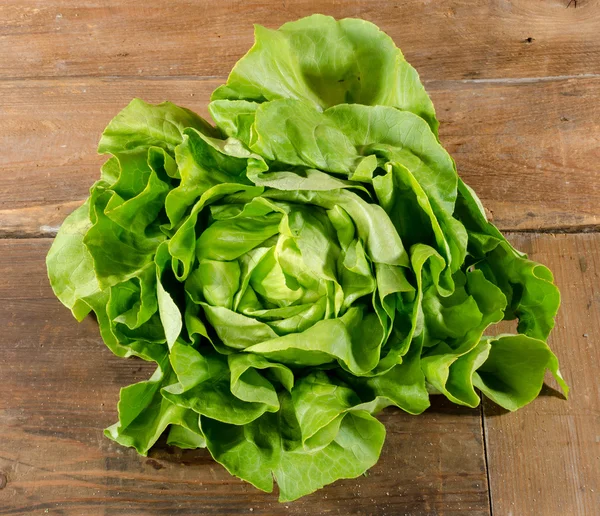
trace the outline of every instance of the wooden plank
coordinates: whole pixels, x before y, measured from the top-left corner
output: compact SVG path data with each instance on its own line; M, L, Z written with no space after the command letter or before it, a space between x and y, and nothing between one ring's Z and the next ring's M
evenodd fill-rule
M120 447L102 436L102 429L115 421L119 387L147 378L152 369L139 360L116 359L102 344L95 323L89 318L79 325L53 296L45 276L44 257L51 241L47 239L0 240L0 326L3 330L0 364L2 392L0 399L0 479L0 514L36 514L46 512L65 515L146 514L341 514L489 514L480 412L451 406L437 397L431 410L418 418L390 409L381 416L389 434L379 463L364 477L338 482L296 503L277 504L276 496L262 493L232 477L204 451L182 451L162 445L152 451L149 458L140 457L131 449Z
M600 223L600 187L596 181L600 159L600 106L596 101L600 93L600 78L533 82L464 84L451 81L427 83L441 120L441 139L456 160L460 174L479 194L492 213L496 224L503 229L580 228ZM89 187L98 176L103 157L96 155L97 140L108 121L136 95L154 103L169 99L207 116L206 106L211 92L221 80L143 80L71 79L59 80L0 82L3 117L0 134L3 151L0 156L0 234L7 236L53 235L67 213L86 197Z
M545 81L537 82L482 83L458 86L454 83L433 83L426 85L430 91L441 122L440 131L441 141L456 161L459 173L476 191L492 214L493 221L503 230L547 230L572 231L600 224L600 187L597 180L600 169L600 107L596 101L600 92L599 79Z
M207 118L206 107L210 94L219 82L213 81L178 80L172 81L124 81L104 79L0 82L3 122L0 126L0 141L5 152L0 154L0 209L7 210L0 217L2 229L8 231L13 227L20 228L20 214L9 211L24 208L29 210L23 215L26 219L43 221L44 217L35 213L30 208L49 205L45 225L54 226L61 222L63 213L56 213L62 204L84 199L90 186L99 176L99 167L106 158L96 154L97 143L105 126L133 97L138 96L152 102L160 102L168 99L191 108ZM40 231L35 222L32 231Z
M154 1L151 5L142 5L136 0L115 0L99 3L93 0L14 0L0 5L0 76L11 78L128 76L222 76L227 74L237 59L249 49L253 41L252 24L259 23L275 28L288 21L319 12L337 17L360 17L376 23L394 39L425 79L456 79L557 76L600 73L600 41L597 37L600 17L600 3L579 0L577 8L566 8L568 0L537 1L439 0L435 2L392 2L385 0L332 0L266 1L208 0L192 2L185 0Z
M597 344L600 334L600 233L571 235L512 235L511 239L516 246L528 252L533 259L543 262L553 270L562 294L562 306L550 344L561 362L561 370L572 390L568 401L561 400L550 388L544 389L540 398L518 412L505 414L491 403L484 403L485 415L485 431L493 514L527 516L559 514L580 515L597 514L600 506L600 459L599 455L600 427L600 391L598 387L598 365L600 361L600 349Z

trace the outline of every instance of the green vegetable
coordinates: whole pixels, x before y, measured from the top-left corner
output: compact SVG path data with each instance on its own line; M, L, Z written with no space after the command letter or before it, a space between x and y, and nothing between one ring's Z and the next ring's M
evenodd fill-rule
M109 124L100 141L99 152L111 155L85 203L66 219L46 259L55 295L80 319L95 311L104 342L118 357L136 356L158 364L150 380L121 389L118 423L106 430L106 436L145 455L163 432L168 431L168 443L184 448L207 447L213 457L232 473L269 492L277 480L281 502L296 499L340 478L357 477L377 462L386 430L373 415L390 404L417 415L429 406L429 393L441 393L457 404L475 407L480 401L476 388L504 408L515 410L536 398L548 368L567 394L556 359L546 344L560 301L551 272L514 249L486 218L479 199L458 177L453 160L439 143L434 109L416 73L390 39L367 21L314 16L271 30L256 26L256 45L235 66L226 84L214 91L209 108L216 128L187 110L168 103L150 105L135 99ZM482 336L491 324L517 317L519 335Z

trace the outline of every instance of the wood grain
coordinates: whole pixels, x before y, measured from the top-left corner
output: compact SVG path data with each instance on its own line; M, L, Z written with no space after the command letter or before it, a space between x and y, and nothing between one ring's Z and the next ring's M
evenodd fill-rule
M0 514L120 515L233 514L385 514L396 515L493 514L517 516L596 514L600 505L600 394L597 378L600 330L600 233L553 235L549 232L597 231L600 226L600 37L600 0L581 0L567 8L568 0L451 0L398 2L386 0L267 0L159 0L149 3L130 0L16 0L0 5L0 329ZM461 176L478 192L499 228L533 233L509 235L517 246L553 269L564 302L551 343L561 361L563 373L573 390L567 403L546 387L540 398L517 413L502 414L492 403L484 403L484 429L480 412L454 407L437 397L431 411L416 418L392 409L381 414L389 433L380 462L363 478L341 481L295 503L279 505L275 495L264 494L228 474L203 451L183 451L159 444L146 459L103 438L102 429L115 421L119 387L147 378L152 370L143 361L117 359L103 346L93 319L78 324L52 294L45 275L44 258L51 241L45 237L54 235L65 216L82 202L104 159L94 153L99 136L109 120L136 95L154 103L169 99L205 115L209 95L253 42L252 22L274 27L314 12L371 20L389 33L420 74L437 107L442 142L455 158Z
M549 343L560 359L562 373L572 390L568 403L561 399L549 387L542 391L542 396L520 411L505 414L491 403L484 403L486 447L487 451L493 514L501 515L528 516L549 515L596 515L600 506L600 391L598 381L598 366L600 359L600 233L574 235L512 235L511 239L515 245L529 253L532 258L548 265L553 271L562 294L562 307Z
M147 378L152 370L145 362L115 358L102 344L95 322L89 318L79 325L54 297L46 280L44 262L50 239L0 240L0 325L3 329L0 363L2 394L0 398L0 475L7 483L0 491L0 515L51 513L64 515L203 514L460 514L489 515L480 412L452 406L438 398L429 412L418 418L390 409L381 416L388 434L380 462L361 478L338 482L298 502L278 505L275 494L265 494L231 476L204 451L183 451L161 445L145 458L102 437L102 429L115 421L119 387Z
M249 1L229 0L164 0L143 4L136 0L114 0L99 2L92 0L15 0L0 4L0 76L7 78L141 76L222 76L227 74L237 59L247 51L253 42L252 23L259 23L275 28L288 21L319 12L337 17L360 17L376 23L394 39L425 79L456 79L559 76L600 73L600 40L597 36L600 17L600 3L596 0L579 0L576 8L566 8L568 0L535 1L531 0L440 0L436 1L340 0Z
M499 227L509 230L572 229L589 227L600 223L600 187L597 180L600 160L600 78L507 82L462 83L453 81L434 81L427 83L441 121L441 140L455 159L461 176L477 191ZM96 154L97 141L108 121L136 95L154 103L168 99L208 116L206 106L211 92L222 80L162 80L59 79L55 80L0 81L3 121L0 125L0 142L4 151L0 154L0 234L7 236L52 236L67 213L86 197L89 187L97 178L104 158Z

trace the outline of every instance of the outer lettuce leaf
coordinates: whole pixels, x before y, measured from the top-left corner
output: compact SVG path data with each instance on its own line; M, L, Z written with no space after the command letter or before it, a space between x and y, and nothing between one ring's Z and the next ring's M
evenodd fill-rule
M164 382L168 383L174 375L168 364L163 362L149 380L132 385L121 390L119 405L119 422L105 430L105 435L122 445L134 447L140 454L145 455L169 425L175 425L184 428L195 435L199 435L198 416L190 417L189 411L184 407L172 403L160 394L160 387ZM186 442L191 445L189 436ZM201 438L197 443L202 444Z
M540 392L546 370L550 370L563 391L567 396L569 389L558 368L558 360L544 341L521 335L502 335L495 337L488 337L481 342L489 348L489 355L483 364L474 374L473 383L489 398L504 408L513 411L531 402Z
M540 339L546 340L554 326L554 320L560 304L560 294L553 282L553 274L545 266L527 259L526 255L513 248L495 227L486 220L483 208L475 193L461 181L459 185L459 197L458 210L459 218L467 228L469 236L469 246L474 266L482 270L488 279L498 285L507 297L508 305L505 309L504 319L519 319L518 332Z
M361 474L378 460L385 434L384 427L360 405L360 401L351 390L332 383L323 373L306 377L292 392L292 396L284 392L280 396L281 409L275 414L266 414L250 424L243 427L223 424L209 419L202 419L208 447L215 460L221 463L233 474L247 480L260 489L270 492L273 487L273 476L277 481L280 493L279 502L291 501L309 493L339 478L352 478Z
M89 209L88 200L82 206L77 209L66 218L46 258L49 279L55 294L64 305L71 309L73 314L78 321L82 321L91 309L82 299L97 293L100 289L93 267L93 259L83 242L84 236L91 227L88 213Z
M255 26L255 45L234 67L226 84L213 92L212 100L270 101L282 98L304 99L322 110L337 104L352 103L371 105L386 105L413 112L427 121L436 134L438 125L432 104L420 81L417 73L405 60L402 54L391 39L374 25L364 20L348 19L337 21L330 17L321 15L314 15L298 21L287 23L277 31ZM211 114L221 127L219 118L212 109Z
M561 299L550 271L513 248L489 221L476 194L459 178L453 161L438 141L434 109L418 77L389 38L369 22L316 15L273 30L256 27L257 43L233 70L226 84L214 91L210 108L216 128L187 109L168 103L151 105L135 99L107 126L98 149L110 155L86 202L66 219L47 256L48 275L55 293L79 321L93 310L105 345L119 357L135 356L158 365L151 379L121 389L118 422L105 431L108 437L145 455L164 431L169 444L185 448L207 447L213 457L232 473L269 492L277 481L282 501L294 500L340 478L359 476L377 461L386 432L375 416L383 407L396 406L413 415L427 410L432 392L444 395L454 403L475 407L480 401L478 391L508 410L520 408L538 396L546 369L551 370L566 395L568 388L558 369L558 360L546 344ZM488 327L502 320L518 318L517 335L485 336Z
M203 119L191 111L168 102L156 105L150 105L139 99L135 99L112 120L103 133L98 149L99 153L108 153L116 155L122 152L127 153L135 149L146 149L156 146L172 152L176 146L182 142L184 128L194 128L209 135L215 134L215 130Z

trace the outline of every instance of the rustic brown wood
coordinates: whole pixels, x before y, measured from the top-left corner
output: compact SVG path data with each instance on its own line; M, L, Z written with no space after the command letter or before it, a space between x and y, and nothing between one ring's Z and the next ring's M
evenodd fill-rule
M10 209L0 210L0 234L2 238L21 237L25 236L30 237L41 237L55 234L68 214L82 204L81 200L63 202L53 205L32 206L18 209Z
M598 365L600 361L600 349L597 342L600 337L600 233L572 235L510 235L514 244L551 268L562 293L562 305L550 343L561 362L561 371L572 389L569 400L565 402L549 388L544 389L541 396L530 405L514 413L504 413L491 403L484 403L486 444L493 514L521 516L555 515L596 515L600 506L600 459L599 452L600 430L600 393L598 387Z
M456 160L461 176L477 190L497 225L506 230L556 232L596 231L600 226L598 167L600 160L600 0L557 0L393 2L387 0L263 1L203 0L137 1L17 0L0 4L0 329L0 514L132 515L137 514L486 514L513 515L596 514L600 505L598 347L593 345L600 335L600 234L511 234L513 243L553 269L564 298L552 343L573 393L567 403L546 387L539 399L517 413L502 414L490 403L484 404L484 430L479 412L456 408L436 397L432 410L417 418L392 410L381 415L389 434L380 462L363 478L339 482L298 502L284 505L228 474L203 451L182 451L159 444L146 459L103 438L101 429L115 421L119 387L147 378L152 370L142 361L116 359L103 345L91 318L79 325L51 294L45 275L44 256L51 241L41 237L53 235L68 212L82 202L104 158L95 154L97 139L107 123L134 95L155 102L169 99L205 115L209 95L253 42L252 22L273 27L316 11L340 17L357 16L374 22L390 34L422 76L441 120L440 138Z
M600 224L600 187L597 180L600 151L598 136L600 129L600 78L531 81L467 83L452 81L435 81L427 83L441 121L441 139L456 160L460 174L479 194L501 229L578 229ZM110 119L136 95L154 103L169 99L207 116L206 104L212 91L222 80L154 80L62 79L58 80L0 81L3 115L0 133L3 150L0 157L0 234L7 236L53 235L66 214L86 197L89 187L98 176L103 159L95 151L100 134Z
M429 412L416 418L390 409L381 416L389 434L379 463L363 478L338 482L297 502L278 505L275 494L264 494L231 476L204 451L184 451L160 445L147 459L102 437L102 429L115 421L119 387L148 378L152 368L139 360L116 359L102 344L95 322L89 318L79 325L53 296L45 277L44 257L51 240L45 239L0 240L0 326L3 330L0 366L2 394L0 398L0 477L7 481L0 489L0 514L34 514L45 513L69 515L140 514L341 514L489 514L480 412L451 406L438 398Z
M441 122L440 131L441 140L456 161L459 173L478 193L491 214L494 223L504 230L575 230L600 223L600 188L597 183L600 154L600 107L593 99L600 91L599 79L468 84L459 86L455 83L433 83L428 85Z
M225 76L234 63L252 44L252 23L259 23L275 28L287 21L318 12L339 17L360 17L374 22L391 35L425 79L461 79L511 77L535 77L600 73L598 26L600 18L600 5L597 0L581 0L567 9L568 0L535 1L441 0L432 2L373 0L309 0L269 2L253 0L242 2L235 0L163 0L145 4L135 0L114 0L110 2L59 0L14 0L0 4L0 38L0 76L19 78L101 76Z

